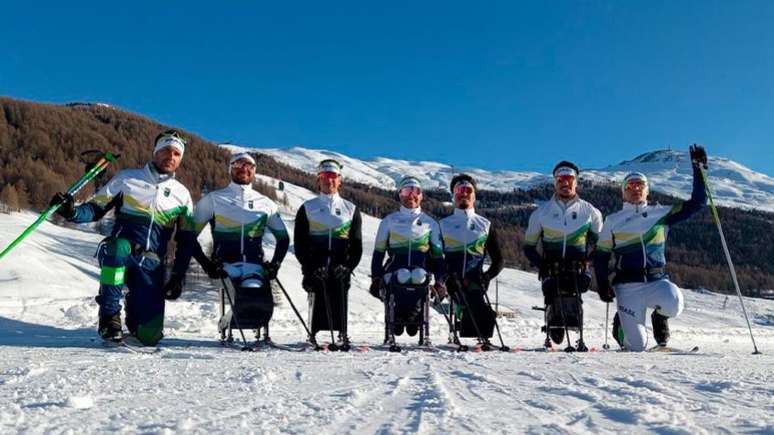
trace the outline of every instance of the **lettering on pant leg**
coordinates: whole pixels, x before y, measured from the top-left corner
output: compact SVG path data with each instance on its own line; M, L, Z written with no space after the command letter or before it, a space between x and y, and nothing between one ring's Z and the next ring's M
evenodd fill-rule
M619 312L626 314L632 317L636 317L634 310L619 304L618 306Z

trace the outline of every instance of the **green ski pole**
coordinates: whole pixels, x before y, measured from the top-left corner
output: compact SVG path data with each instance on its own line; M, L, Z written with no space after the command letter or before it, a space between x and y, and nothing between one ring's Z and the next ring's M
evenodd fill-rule
M68 189L66 193L73 196L84 186L108 167L111 162L115 162L118 156L108 152L103 155L90 169ZM0 260L20 243L49 217L61 207L61 204L54 204L45 209L40 216L0 253Z

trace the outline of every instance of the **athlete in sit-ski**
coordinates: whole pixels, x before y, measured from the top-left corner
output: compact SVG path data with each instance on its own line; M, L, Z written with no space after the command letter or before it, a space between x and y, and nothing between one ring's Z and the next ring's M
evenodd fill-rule
M374 297L382 299L387 286L392 282L402 281L398 284L412 283L419 284L431 274L435 280L432 289L439 297L446 296L444 265L440 235L440 228L437 222L421 210L421 202L423 198L421 183L416 177L406 176L398 182L398 193L401 205L399 210L390 214L383 218L378 228L371 264L372 283L369 290ZM407 334L416 335L417 327L405 327ZM399 330L395 335L399 335L403 332Z
M563 341L569 323L582 334L582 311L580 294L587 291L591 282L591 274L587 266L589 254L596 242L602 227L602 216L598 209L578 196L577 189L578 168L573 162L561 161L554 167L553 172L555 193L551 199L541 204L530 216L525 238L524 253L533 265L538 268L546 307L546 322L547 334L557 345ZM577 350L585 350L585 344L579 341ZM540 244L542 252L537 251Z
M497 232L493 223L475 212L476 192L477 188L475 180L468 174L460 174L453 177L450 184L455 206L452 215L446 217L439 222L441 230L447 274L447 285L450 296L455 300L458 311L455 315L461 321L462 336L473 336L487 343L493 332L495 318L485 294L488 289L489 282L499 274L503 267L503 258L499 243ZM488 255L492 262L484 272L484 261ZM467 319L471 314L475 316L475 326L471 329L472 323ZM464 297L457 292L464 292ZM473 333L465 334L466 330Z
M299 209L296 216L294 232L294 252L302 268L303 277L302 286L308 293L310 325L312 336L310 340L315 343L315 333L322 330L339 331L339 349L348 350L350 345L347 331L348 315L348 294L351 274L360 262L362 255L361 216L359 209L351 202L341 197L339 193L342 182L342 165L334 159L325 159L318 166L318 177L317 182L320 193L317 197L307 200Z
M693 188L691 198L672 206L651 205L647 203L649 187L647 176L638 172L629 173L623 180L622 189L624 204L622 210L608 216L604 224L594 261L600 299L610 302L616 299L618 308L613 330L614 337L622 347L630 351L642 351L646 349L647 341L645 321L648 308L654 310L651 317L654 335L659 346L666 346L670 335L667 319L678 316L685 306L682 291L670 281L665 269L666 263L665 250L668 231L670 226L685 220L700 210L706 204L706 193L699 166L707 163L707 154L701 146L690 146L690 155L693 171ZM608 274L609 261L612 255L614 262L612 286Z

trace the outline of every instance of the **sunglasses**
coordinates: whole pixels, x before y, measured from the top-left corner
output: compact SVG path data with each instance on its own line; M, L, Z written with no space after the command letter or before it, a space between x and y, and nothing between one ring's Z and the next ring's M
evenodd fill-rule
M414 186L407 186L402 188L401 187L400 192L399 191L400 196L418 196L422 194L422 192L421 188Z
M571 183L575 180L575 176L573 175L559 175L554 178L558 182L567 183Z
M338 178L339 174L335 172L334 172L324 171L326 172L321 172L318 174L318 178L326 180L333 180Z
M640 189L641 190L647 188L647 183L644 181L634 179L636 180L633 180L627 181L625 189L628 190Z
M457 195L469 195L473 193L474 192L474 188L472 186L468 185L461 185L459 184L454 187L454 194Z

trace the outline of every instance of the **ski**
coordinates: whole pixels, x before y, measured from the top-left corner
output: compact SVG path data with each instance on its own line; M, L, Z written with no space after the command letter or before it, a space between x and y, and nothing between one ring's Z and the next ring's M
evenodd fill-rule
M666 353L687 354L695 353L699 352L699 346L695 346L687 350L668 346L657 345L648 349L647 348L647 352L662 352Z
M127 350L128 352L136 354L153 354L161 352L161 348L157 346L148 346L144 345L133 336L127 334L120 339L117 340L113 339L100 339L103 347L115 349L115 348Z

